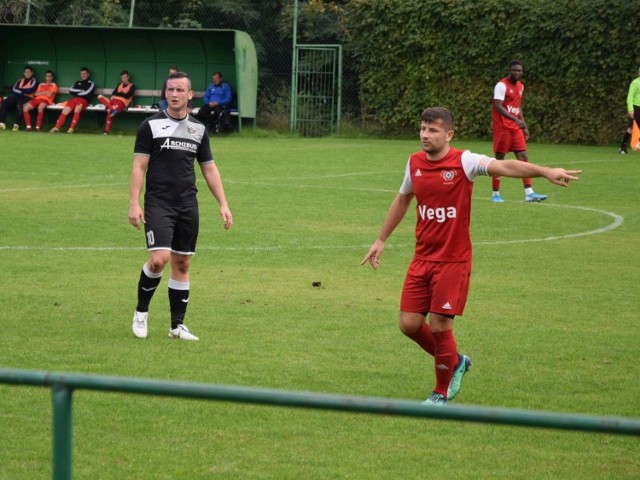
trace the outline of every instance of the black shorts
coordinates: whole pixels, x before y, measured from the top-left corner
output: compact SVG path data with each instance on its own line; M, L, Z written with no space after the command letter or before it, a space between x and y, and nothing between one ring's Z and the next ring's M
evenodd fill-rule
M147 250L169 250L174 253L185 255L193 255L195 251L199 228L199 217L198 206L173 207L169 206L145 205L145 229Z

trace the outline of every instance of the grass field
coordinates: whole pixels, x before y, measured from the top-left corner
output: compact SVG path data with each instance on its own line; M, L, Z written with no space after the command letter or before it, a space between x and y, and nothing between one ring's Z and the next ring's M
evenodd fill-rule
M214 199L199 179L202 223L198 251L192 263L191 298L186 324L202 341L195 343L168 340L167 274L151 306L149 339L137 341L130 331L138 274L146 257L143 235L127 223L128 185L134 137L0 132L0 315L4 332L0 339L0 367L77 372L406 399L423 401L433 386L433 362L399 332L396 325L400 288L413 249L413 211L389 240L379 271L359 266L401 182L407 156L419 147L418 141L215 137L212 144L235 219L234 228L224 232ZM640 153L620 157L614 148L531 144L530 159L538 163L584 169L582 179L563 190L538 178L535 191L550 194L545 204L525 204L520 180L503 180L504 205L489 203L490 179L476 181L473 210L474 270L466 314L455 321L458 348L475 362L455 403L640 418L639 342L640 254ZM631 437L291 409L120 394L79 391L74 394L74 479L426 479L639 479L638 439ZM0 480L45 479L51 476L51 400L48 388L0 386ZM458 141L455 146L490 154L490 143Z

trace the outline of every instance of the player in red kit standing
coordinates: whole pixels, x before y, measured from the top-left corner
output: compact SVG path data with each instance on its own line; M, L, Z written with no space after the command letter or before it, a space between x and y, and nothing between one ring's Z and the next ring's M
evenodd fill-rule
M518 60L512 60L509 64L509 75L498 82L495 87L492 108L493 149L496 159L503 160L508 152L513 151L517 159L524 162L529 162L526 150L526 141L529 137L529 131L524 119L521 103L524 87L520 80L523 73L522 63ZM525 201L530 202L539 202L546 199L547 195L538 194L533 191L531 178L524 178L523 183L525 190ZM492 180L492 194L491 201L502 204L503 200L499 192L500 186L500 176L494 176Z
M467 298L471 268L472 249L470 235L471 194L475 177L481 175L504 176L518 178L543 177L560 186L567 186L569 180L576 180L580 170L565 170L561 168L550 168L515 160L496 161L486 156L451 148L450 143L454 134L454 117L447 109L438 107L425 110L421 116L420 139L423 150L410 156L406 167L404 180L388 212L378 237L360 264L368 262L377 270L386 241L404 217L414 197L417 203L416 243L414 257L407 272L401 296L399 322L400 330L434 358L436 383L433 393L424 403L443 406L457 395L463 376L470 364L470 358L458 353L453 331L454 318L463 313Z

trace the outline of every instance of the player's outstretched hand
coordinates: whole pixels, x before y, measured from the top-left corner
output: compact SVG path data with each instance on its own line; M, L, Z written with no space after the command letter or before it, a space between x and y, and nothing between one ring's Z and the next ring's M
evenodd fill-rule
M368 262L369 262L374 269L378 269L379 265L379 259L384 249L384 242L380 241L381 240L376 240L370 248L368 252L360 263L361 266Z
M139 205L131 205L130 207L128 216L130 224L140 230L140 225L145 223L144 215L143 211Z
M224 206L220 208L220 213L222 218L224 222L224 228L227 230L231 228L233 224L233 217L231 212L227 206Z
M564 187L568 186L569 180L577 180L579 179L577 175L581 174L583 170L566 170L562 168L551 168L547 176L546 176L549 181L553 183Z

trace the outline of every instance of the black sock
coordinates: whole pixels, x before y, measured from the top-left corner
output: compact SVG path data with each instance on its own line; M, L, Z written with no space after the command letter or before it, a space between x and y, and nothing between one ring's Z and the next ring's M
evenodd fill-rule
M179 281L170 278L168 291L171 317L171 330L175 329L179 324L183 324L189 300L189 282Z
M626 151L628 142L629 142L631 135L630 133L626 132L625 133L622 140L620 149Z
M149 304L161 280L162 272L158 273L151 272L145 263L142 269L138 285L138 304L136 310L140 312L147 312L148 310Z

